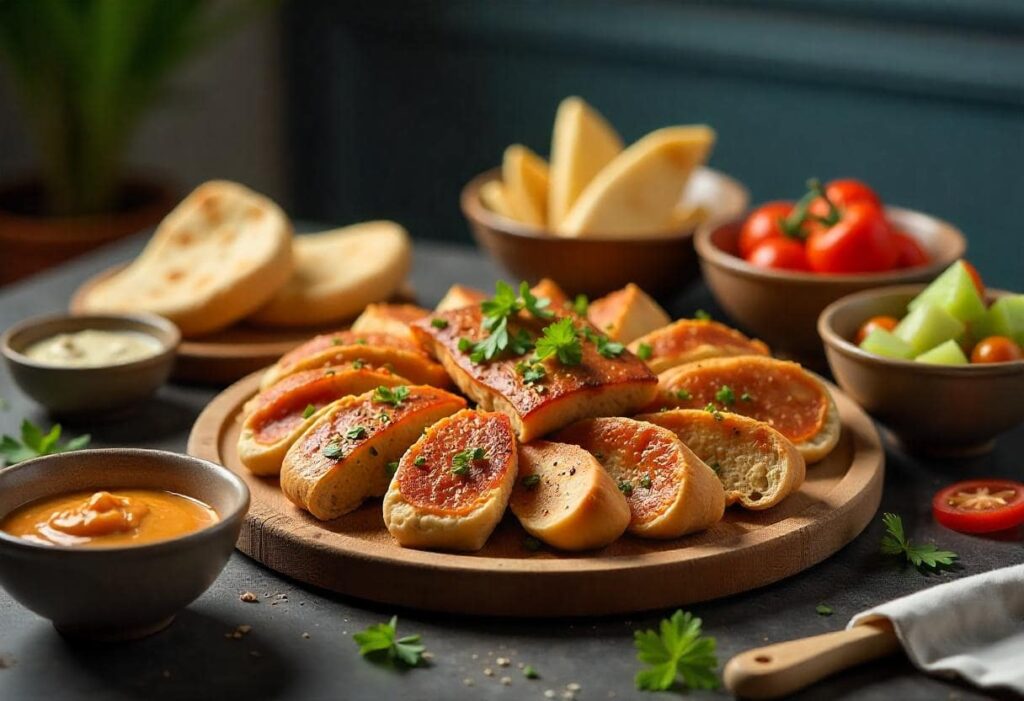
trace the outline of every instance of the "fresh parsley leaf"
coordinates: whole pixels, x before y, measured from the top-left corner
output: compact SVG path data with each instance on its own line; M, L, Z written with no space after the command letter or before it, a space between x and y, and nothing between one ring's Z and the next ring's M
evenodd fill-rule
M637 672L635 682L637 689L651 691L662 691L670 689L681 676L684 687L691 689L713 689L718 687L716 648L716 641L713 637L702 636L701 619L694 617L689 613L678 610L671 617L660 622L659 630L636 631L634 642L637 652L637 660L649 666Z
M734 404L736 400L734 391L727 385L722 385L717 391L714 398L719 402L727 406Z
M463 476L468 474L473 461L485 459L485 452L483 448L478 447L476 448L468 448L457 453L453 456L451 468L451 472L456 475Z
M936 545L929 543L919 545L911 542L906 537L901 517L892 513L885 513L882 518L886 531L881 541L881 551L885 554L901 556L923 573L935 572L945 568L951 567L958 558L957 554L951 551L938 549Z
M399 461L389 461L386 465L386 474L389 476L393 476L397 472L399 465Z
M367 434L367 430L365 426L358 425L351 428L347 431L345 435L347 439L352 440L356 440L364 438Z
M352 368L358 370L364 368L366 364L364 360L360 358L356 358L351 364ZM334 374L333 372L330 374Z
M708 402L704 409L709 413L711 413L716 421L722 421L724 417L722 415L716 406L712 403Z
M324 456L330 459L340 459L344 457L344 449L339 440L332 440L325 445L321 451Z
M311 417L316 411L316 407L312 404L308 404L305 408L302 413L302 418L307 419Z
M535 384L543 380L546 375L546 371L542 364L536 363L519 362L516 366L516 370L523 378L524 384Z
M710 321L712 318L709 313L702 309L697 309L694 315L695 319L703 321Z
M596 344L599 354L607 358L619 357L625 349L624 344L612 341L605 336L597 336Z
M674 395L678 400L685 401L692 399L692 394L688 390L684 389L680 389L675 391Z
M549 309L550 301L548 298L539 298L532 294L527 282L523 281L520 284L520 296L522 300L522 306L537 319L551 319L554 315L553 311Z
M471 361L478 364L486 360L491 360L507 348L509 343L509 337L506 318L501 318L489 335L482 340L472 345L470 349L470 357Z
M634 488L631 482L627 480L620 480L617 485L620 491L627 497L631 495L634 490Z
M393 663L400 663L408 667L415 667L421 665L426 647L422 644L420 635L414 635L397 638L397 616L393 616L388 623L376 624L354 635L353 640L359 647L360 654L365 657L385 659Z
M831 616L834 612L833 608L828 605L823 603L819 603L815 609L817 614L823 616Z
M533 340L529 333L524 329L519 329L516 334L509 337L508 350L515 355L523 355L530 351L534 348Z
M448 327L449 323L446 319L440 318L432 318L431 322L431 326L436 329L444 329Z
M586 317L589 309L589 302L588 297L584 294L577 294L572 303L572 310L578 315L582 317Z
M465 337L460 337L458 343L458 350L461 352L468 352L473 348L474 344L471 340Z
M522 672L523 676L528 679L539 679L540 675L535 668L531 665L528 664L523 667Z
M425 456L421 455L415 458L413 462L415 466L420 467L425 466L427 461Z
M640 484L642 488L649 489L652 487L652 481L650 475L644 475L640 480Z
M402 402L408 398L409 392L409 388L406 386L387 387L382 385L375 390L373 397L374 402L391 404L396 407L400 406Z
M651 358L653 351L652 347L646 343L640 343L637 349L636 354L638 358L645 361Z
M23 419L20 429L20 439L11 436L5 435L0 438L0 457L5 465L11 465L40 456L75 451L84 448L89 444L91 437L87 434L83 435L70 440L63 444L59 442L62 430L60 424L55 424L45 435L41 429L28 419Z
M534 361L540 361L555 355L563 365L576 365L582 361L582 347L571 318L566 317L545 327L542 336L536 343L534 357Z
M523 477L520 481L523 487L529 490L534 489L539 484L541 479L539 474L531 474Z
M501 322L505 321L508 317L522 309L522 305L515 291L508 283L499 280L496 284L494 297L483 301L481 307L483 318L482 326L485 330L493 332Z

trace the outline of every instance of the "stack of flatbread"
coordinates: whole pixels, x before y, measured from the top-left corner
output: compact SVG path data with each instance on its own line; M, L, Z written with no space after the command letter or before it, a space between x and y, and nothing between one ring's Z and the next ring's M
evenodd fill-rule
M294 236L291 221L274 202L234 182L212 181L199 186L165 218L140 256L125 269L91 287L81 302L85 312L152 312L172 320L187 338L214 332L243 320L265 326L303 326L329 324L354 318L369 304L391 298L404 283L411 264L411 245L407 231L392 221L372 221L314 234Z
M674 234L694 224L703 212L679 204L690 174L708 159L716 134L709 126L700 125L668 127L652 132L626 148L615 129L594 109L578 97L569 97L560 104L555 119L549 165L524 145L512 145L504 153L501 180L488 181L481 190L482 201L492 211L526 225L564 237L587 238L618 238L632 235L653 236Z

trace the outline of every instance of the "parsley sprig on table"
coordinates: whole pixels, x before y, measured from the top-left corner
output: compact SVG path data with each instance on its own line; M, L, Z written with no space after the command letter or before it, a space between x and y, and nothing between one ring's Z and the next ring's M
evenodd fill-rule
M28 419L23 419L20 430L20 440L7 434L0 438L0 461L5 465L12 465L16 463L40 456L73 451L85 448L90 443L90 435L86 434L72 439L63 444L59 443L62 430L60 424L55 424L45 435L41 429Z
M935 572L953 565L958 555L952 551L942 550L932 543L916 544L907 539L901 517L892 513L885 513L882 518L886 531L881 541L881 550L883 554L902 556L920 571L926 573Z
M718 662L715 654L716 642L712 637L702 636L701 619L694 617L688 612L677 610L671 617L660 622L659 630L636 631L634 642L637 652L637 660L649 666L638 671L635 677L636 687L641 690L652 691L662 691L670 689L681 676L684 687L691 689L715 689L719 683L716 671Z
M353 639L358 646L360 654L365 657L381 659L411 667L419 666L423 660L425 649L419 634L397 638L397 616L393 616L388 623L376 624L354 635Z

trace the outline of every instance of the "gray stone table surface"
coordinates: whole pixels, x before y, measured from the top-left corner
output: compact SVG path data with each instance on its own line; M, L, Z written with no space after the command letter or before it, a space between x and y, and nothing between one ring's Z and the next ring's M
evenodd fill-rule
M436 615L371 604L326 593L286 579L236 552L218 581L162 634L119 646L74 643L60 637L46 621L25 610L0 591L0 701L95 699L410 699L543 699L548 689L562 699L568 684L579 684L578 699L634 699L651 697L634 689L633 631L654 626L666 612L572 620L520 620ZM900 512L913 538L934 541L961 554L962 568L939 576L925 576L878 553L882 529L878 517L856 540L828 560L780 583L729 598L686 607L703 619L706 632L717 639L719 663L750 647L841 629L853 614L875 604L951 579L1024 561L1019 534L994 540L957 534L932 522L930 499L938 488L955 480L975 476L1021 476L1024 426L1004 435L991 455L960 461L927 461L911 458L889 446L882 511ZM138 446L183 451L191 424L216 391L207 387L171 385L162 389L154 402L120 421L65 426L69 434L91 432L94 446ZM967 699L991 697L963 684L920 675L901 655L841 674L802 693L800 699ZM137 237L0 292L0 329L29 316L63 310L72 290L89 276L136 253L144 240ZM422 302L432 305L453 281L488 287L500 272L472 249L419 243L412 278ZM404 634L420 633L434 657L430 667L400 672L362 660L351 638L354 633L397 613ZM50 419L17 390L5 369L0 371L0 393L7 407L0 414L0 433L15 433L22 416L42 423ZM670 310L681 316L702 307L717 312L704 286L695 283ZM521 662L535 666L542 678L527 681L516 666ZM252 625L252 632L240 640L224 638L240 624ZM246 590L259 594L260 603L242 603L238 595ZM815 612L818 603L828 603L836 612L827 618ZM725 691L686 694L691 698L725 697ZM499 656L512 660L508 668L497 665Z

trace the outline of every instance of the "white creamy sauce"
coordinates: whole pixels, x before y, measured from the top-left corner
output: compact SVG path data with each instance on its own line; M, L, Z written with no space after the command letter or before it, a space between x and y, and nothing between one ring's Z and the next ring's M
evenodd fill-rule
M162 351L162 345L156 338L144 333L132 331L112 331L88 329L72 333L58 334L32 344L24 351L24 355L38 362L65 367L96 367L128 363L156 355Z

